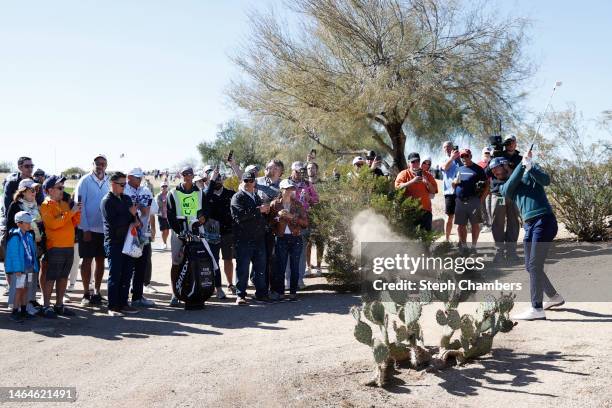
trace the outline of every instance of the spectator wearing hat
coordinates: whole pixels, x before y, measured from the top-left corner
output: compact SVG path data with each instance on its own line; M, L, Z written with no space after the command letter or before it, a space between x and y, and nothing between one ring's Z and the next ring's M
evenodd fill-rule
M302 205L296 198L296 187L290 179L281 180L280 187L281 193L279 197L272 201L270 205L270 211L268 219L272 230L276 238L275 243L275 264L272 282L272 292L269 298L274 301L282 300L285 290L285 270L288 262L290 269L289 299L293 301L297 300L297 293L299 277L299 264L304 244L301 234L301 230L308 227L308 217Z
M355 176L359 176L361 170L366 164L366 160L361 156L357 156L352 159L353 170L346 176L350 178Z
M46 178L46 174L45 171L39 168L33 173L33 179L34 181L42 186Z
M167 181L162 181L161 186L160 185L161 191L155 197L158 207L158 218L159 228L161 232L163 244L162 249L167 249L167 242L170 231L170 225L168 219L168 211L167 207L168 199L168 188L169 186Z
M312 221L310 221L309 224L310 234L307 242L305 243L306 247L306 266L310 271L313 274L317 276L321 274L321 265L324 252L324 240L323 238ZM309 161L307 164L307 175L309 183L315 185L321 182L319 175L319 167L317 163L313 161ZM315 265L311 264L312 244L315 243L317 260Z
M265 239L266 225L266 215L269 211L269 204L264 204L255 191L256 172L250 171L242 173L242 181L238 192L231 198L231 214L233 222L233 230L236 254L237 296L236 305L246 305L247 286L249 277L249 267L252 263L253 275L253 280L256 290L255 301L268 301L268 290L265 277L266 253Z
M544 272L545 261L553 241L558 231L558 225L555 215L546 195L545 189L550 183L550 177L536 164L532 163L531 151L529 152L519 165L512 171L508 163L492 167L495 177L501 180L507 180L500 188L501 194L508 200L516 202L524 222L525 237L524 238L525 266L530 277L531 307L523 312L513 315L511 319L520 320L541 320L546 319L545 310L565 304L564 300L554 287ZM543 302L544 293L549 298L548 302Z
M234 268L233 261L235 255L234 241L232 229L233 222L231 214L231 201L236 191L225 188L223 184L224 176L215 168L211 174L209 187L205 193L205 201L208 212L208 216L219 223L220 241L218 245L210 245L218 265L220 256L222 257L224 266L223 268L228 285L228 289L232 294L236 294L236 288L234 284L233 277ZM219 289L221 285L220 275L219 279L216 283L217 288L217 296L220 297Z
M517 149L517 143L516 136L512 135L509 135L505 137L503 144L504 144L503 156L502 157L506 159L511 169L516 168L521 162L523 158L519 151Z
M292 171L289 178L296 187L296 197L303 207L307 214L308 214L311 207L319 203L319 199L318 194L314 184L308 182L305 178L306 171L304 162L293 162L291 167ZM300 259L300 272L298 286L302 289L305 285L303 279L303 277L311 273L309 267L306 263L306 245L303 246L302 256ZM301 233L303 242L307 242L309 240L310 232L309 228L301 228ZM287 277L289 274L289 269L287 269Z
M455 188L452 183L456 176L458 170L462 165L460 158L459 148L450 141L445 141L443 144L443 149L445 158L440 167L443 179L443 192L445 200L445 214L447 215L447 219L445 227L445 233L446 241L449 242L455 215L456 199Z
M182 261L183 257L182 251L183 247L183 242L177 237L180 233L197 221L204 225L205 219L203 193L194 183L194 174L193 170L190 166L186 166L181 169L182 182L168 193L167 210L168 220L172 231L170 240L172 265L171 270L171 279L174 284L179 274L179 267ZM173 295L169 305L174 306L180 306L179 300Z
M92 171L80 178L75 189L76 202L82 204L81 218L77 233L79 256L82 260L81 265L81 275L84 292L81 302L82 306L101 305L105 300L100 293L104 272L104 261L105 257L104 242L104 226L101 209L101 202L109 191L109 180L106 173L107 159L103 154L99 154L93 158L93 167ZM89 288L92 275L92 263L95 258L94 288Z
M116 172L110 176L111 189L102 200L101 209L104 225L104 244L109 263L109 276L107 281L108 295L108 316L120 316L125 313L138 313L138 309L128 304L129 293L134 267L134 259L122 252L126 236L132 224L136 224L137 227L142 227L138 215L138 207L124 191L127 183L125 174L121 172Z
M460 252L464 254L468 253L467 242L467 224L469 220L471 225L472 245L472 252L476 254L476 247L480 231L480 223L482 223L482 203L488 192L488 182L484 170L472 161L472 155L470 149L461 149L460 154L461 160L463 164L458 170L455 178L452 183L456 193L455 223L458 227L459 245Z
M491 179L491 205L492 233L496 248L496 253L493 261L496 263L501 263L505 261L512 262L516 262L520 259L516 253L518 237L520 230L519 211L515 202L507 198L502 194L501 189L506 180L502 178L500 179L495 176L495 168L507 166L510 170L513 168L511 163L504 157L495 157L489 164L486 173Z
M382 162L382 158L375 153L377 152L373 151L369 151L365 158L366 160L366 164L370 169L371 172L376 176L385 176L381 168Z
M17 162L18 168L18 172L10 174L3 182L3 193L2 218L1 223L5 228L8 223L9 219L7 218L9 206L14 199L15 192L18 190L20 181L26 179L32 179L34 165L31 158L23 156L19 158ZM40 205L44 199L42 191L37 191L36 198L37 204Z
M45 180L43 187L47 196L40 209L45 229L46 239L46 252L45 259L47 266L44 287L41 283L43 294L43 316L53 318L57 315L74 316L74 312L64 306L63 301L68 279L73 262L74 252L75 230L80 221L82 204L78 204L71 209L69 203L64 200L64 185L65 177L52 175ZM50 303L54 285L56 290L56 304L52 309Z
M153 198L151 191L147 187L142 185L144 174L141 168L133 168L128 172L127 183L122 194L129 196L132 202L137 208L137 215L140 221L141 226L142 236L145 241L142 254L139 258L134 259L134 270L133 274L131 306L136 307L150 307L155 306L155 302L143 296L144 287L147 273L151 270L152 255L151 246L151 238L150 215ZM150 284L150 275L147 283Z
M481 232L489 232L491 229L491 194L489 193L486 197L482 209L483 223L484 227ZM488 165L491 160L491 147L484 147L482 150L481 160L477 163L486 173ZM491 177L487 174L490 184L491 182Z
M13 219L16 227L10 230L8 236L5 260L5 273L10 286L8 305L12 308L10 319L18 323L22 323L24 319L31 319L33 316L27 313L26 305L27 299L28 287L37 284L34 276L38 271L39 267L36 254L36 247L33 236L30 232L30 226L33 220L31 215L24 211L17 212Z
M25 211L32 215L32 219L30 230L34 237L37 248L37 256L39 263L46 250L45 245L44 227L36 198L40 193L41 190L40 185L30 178L20 180L17 191L15 193L13 201L8 208L7 223L2 245L5 246L4 237L8 238L8 233L17 226L14 220L15 215L21 211ZM36 299L37 284L28 286L27 306L27 311L31 316L38 312L40 305ZM41 275L43 275L46 269L45 263L41 269ZM38 272L33 276L38 280Z
M430 194L437 194L437 184L432 174L426 171L421 168L420 157L419 153L413 152L408 155L408 160L410 164L408 169L401 171L395 179L395 189L403 189L406 197L411 197L420 200L421 206L424 212L417 224L423 229L427 231L432 231L432 208Z

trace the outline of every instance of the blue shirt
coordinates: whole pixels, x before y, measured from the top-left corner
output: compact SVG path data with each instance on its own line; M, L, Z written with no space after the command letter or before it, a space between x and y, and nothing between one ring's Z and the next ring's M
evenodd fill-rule
M478 196L476 189L476 183L480 181L486 181L486 176L484 170L480 166L473 162L470 166L460 166L457 171L460 176L461 181L459 185L456 186L456 196L461 199L466 199L472 197Z
M443 175L443 195L451 195L455 194L455 189L452 185L452 181L456 176L458 170L461 165L457 161L453 161L448 169L449 170L444 170L444 163L441 164L441 171Z

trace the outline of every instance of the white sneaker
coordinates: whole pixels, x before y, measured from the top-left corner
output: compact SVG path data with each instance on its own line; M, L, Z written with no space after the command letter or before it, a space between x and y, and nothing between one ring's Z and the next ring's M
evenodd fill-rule
M303 280L300 280L298 283L298 288L300 289L304 289L306 286Z
M246 305L248 304L246 299L245 298L237 297L236 301L236 305Z
M162 250L166 250L167 249L167 245L166 244L162 244L161 247Z
M220 287L216 288L216 295L217 299L221 300L226 298L226 294L225 293L222 289L223 288Z
M71 299L69 295L67 294L69 293L64 293L63 297L64 301L69 302L71 301Z
M530 308L521 313L516 314L511 316L511 320L525 320L529 321L534 320L546 320L545 313L543 309L536 309L530 306Z
M148 285L144 287L143 292L149 294L154 294L158 293L158 290L151 286L152 285Z
M73 292L75 288L75 285L74 284L70 284L67 289L66 291L69 292Z
M543 309L546 310L550 309L550 308L563 305L565 302L564 298L559 294L557 294L551 298L547 301L543 302Z
M304 277L306 277L311 275L311 268L309 267L307 267L305 268Z

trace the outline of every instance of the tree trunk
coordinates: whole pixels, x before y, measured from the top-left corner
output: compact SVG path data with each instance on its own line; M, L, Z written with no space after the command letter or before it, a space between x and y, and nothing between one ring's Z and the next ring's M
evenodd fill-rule
M405 149L406 138L403 132L402 127L402 123L390 123L385 126L388 134L390 138L392 144L393 154L393 169L398 173L403 170L407 168L407 163L406 158L404 153Z

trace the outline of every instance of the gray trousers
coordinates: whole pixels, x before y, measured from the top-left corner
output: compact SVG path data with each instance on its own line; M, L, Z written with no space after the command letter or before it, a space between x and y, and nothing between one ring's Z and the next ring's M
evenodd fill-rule
M31 268L24 272L26 275L26 286L28 290L26 297L26 303L32 301L36 301L36 296L38 281L38 272L35 273ZM16 293L15 274L13 273L11 277L11 283L9 286L9 290L8 303L9 307L17 307L14 305ZM8 283L8 276L7 281Z
M488 227L491 227L492 222L491 224L492 212L491 210L492 206L492 194L489 194L485 197L484 204L482 207L483 220L483 224Z
M504 199L505 203L502 205L500 201L500 195L492 194L491 203L492 233L497 251L501 252L505 251L511 254L516 253L517 242L520 230L519 215L519 211L517 206L512 200Z

